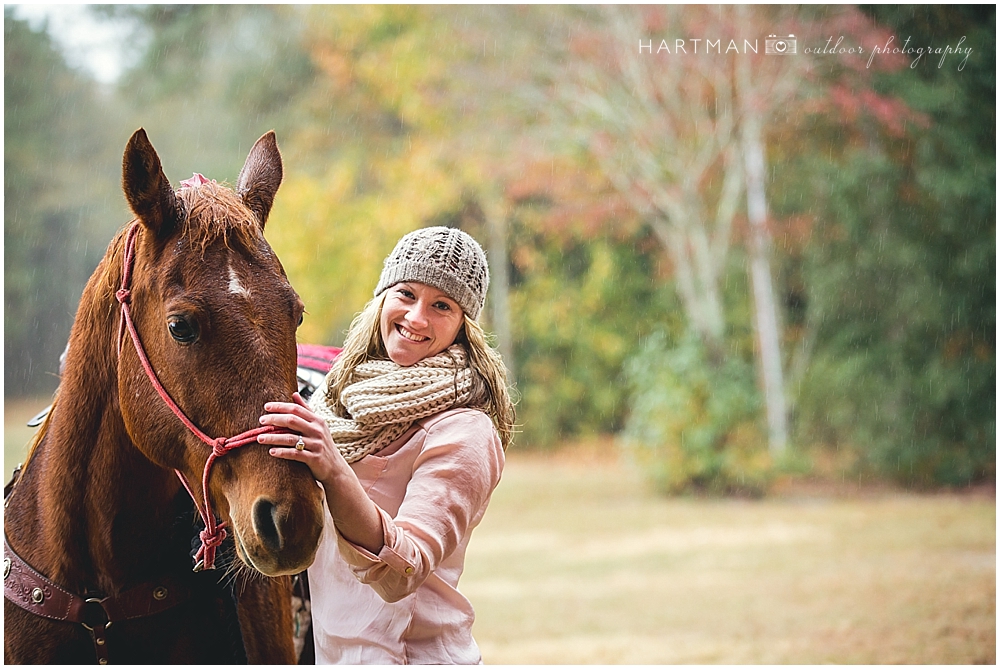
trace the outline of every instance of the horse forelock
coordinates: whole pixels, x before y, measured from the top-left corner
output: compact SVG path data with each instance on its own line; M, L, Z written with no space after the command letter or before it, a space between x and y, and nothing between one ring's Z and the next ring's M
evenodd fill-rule
M231 248L234 242L246 249L257 249L263 238L261 227L254 214L229 187L215 182L210 182L197 187L181 188L176 194L184 202L186 215L180 226L180 234L188 243L191 248L196 248L203 256L210 245L221 239L227 248ZM106 304L108 296L112 298L121 285L125 239L128 231L137 219L133 219L119 231L109 245L101 267L95 306Z
M256 248L262 237L261 227L254 214L243 202L235 192L226 186L215 182L209 182L199 186L179 189L176 194L184 202L187 215L182 224L181 233L194 248L199 248L202 254L216 240L222 239L227 247L235 240L245 248L251 249Z

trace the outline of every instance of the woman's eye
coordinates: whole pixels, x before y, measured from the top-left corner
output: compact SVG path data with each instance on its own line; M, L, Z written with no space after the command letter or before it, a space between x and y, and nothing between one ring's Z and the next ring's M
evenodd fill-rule
M168 319L168 329L173 339L182 344L189 344L194 342L198 337L198 330L196 325L183 317L177 316L173 316Z
M446 303L440 302L436 304L436 307L441 310L447 311L451 309L451 307Z

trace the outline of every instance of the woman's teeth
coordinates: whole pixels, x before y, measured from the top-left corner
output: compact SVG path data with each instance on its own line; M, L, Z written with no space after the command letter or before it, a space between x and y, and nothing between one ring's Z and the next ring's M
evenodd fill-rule
M397 331L400 335L408 340L415 342L422 342L428 339L428 337L423 337L410 332L401 326L397 325Z

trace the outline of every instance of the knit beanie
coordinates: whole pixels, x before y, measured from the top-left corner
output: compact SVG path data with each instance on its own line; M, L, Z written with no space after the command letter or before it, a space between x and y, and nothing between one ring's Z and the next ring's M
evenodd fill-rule
M456 301L466 315L473 320L477 319L485 302L489 281L489 273L485 252L472 237L461 230L440 226L418 229L404 236L385 260L379 281L373 295L377 296L399 282L412 281L427 284L440 290Z

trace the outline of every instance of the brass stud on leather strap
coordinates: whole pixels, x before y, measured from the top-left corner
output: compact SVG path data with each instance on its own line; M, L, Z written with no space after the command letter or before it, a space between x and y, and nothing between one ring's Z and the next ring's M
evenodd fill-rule
M141 584L115 597L99 598L95 597L85 598L67 591L37 571L14 551L4 536L5 599L29 613L52 620L78 623L91 633L97 660L102 666L109 663L107 632L114 624L109 613L109 608L119 620L151 616L190 599L192 593L183 583L167 578L158 583L154 581Z

